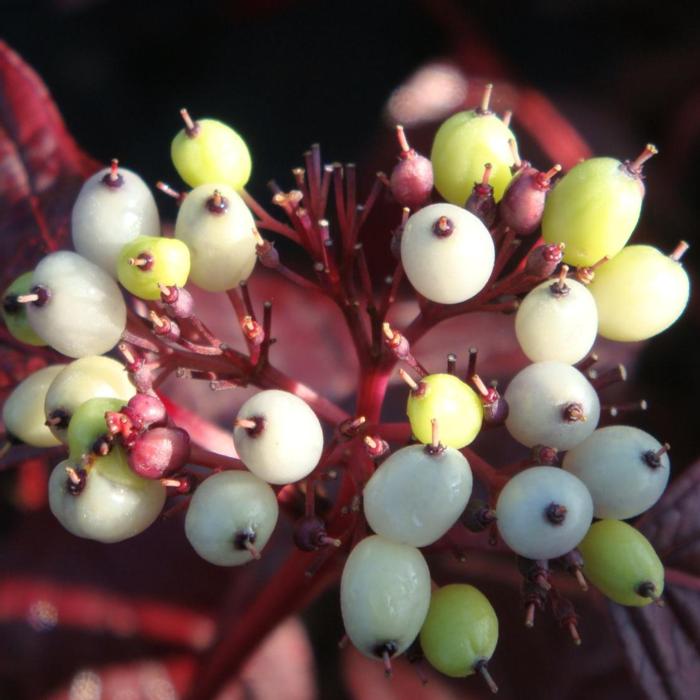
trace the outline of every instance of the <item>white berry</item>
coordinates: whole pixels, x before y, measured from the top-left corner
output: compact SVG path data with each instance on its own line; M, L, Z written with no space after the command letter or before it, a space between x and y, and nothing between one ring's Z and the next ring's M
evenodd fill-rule
M530 559L549 559L561 556L572 550L583 538L591 525L593 514L593 505L590 493L579 479L560 468L545 466L537 466L522 471L509 480L501 492L496 507L497 523L499 532L506 544L515 552Z
M280 390L265 390L253 396L241 406L236 420L254 421L258 425L254 429L238 426L234 428L234 444L241 459L256 476L272 484L285 484L297 481L308 475L318 463L323 449L323 433L319 420L309 406L296 395Z
M429 454L430 447L415 444L398 450L382 463L366 485L363 496L364 513L370 526L376 533L393 541L418 547L426 546L436 541L454 525L466 506L472 491L472 473L468 462L458 450L445 448L436 454Z
M248 563L253 557L252 552L246 548L246 542L259 552L266 544L275 527L278 516L278 506L275 494L269 485L249 472L243 471L224 471L206 478L197 488L188 507L185 523L186 537L197 553L208 562L222 566L232 566Z

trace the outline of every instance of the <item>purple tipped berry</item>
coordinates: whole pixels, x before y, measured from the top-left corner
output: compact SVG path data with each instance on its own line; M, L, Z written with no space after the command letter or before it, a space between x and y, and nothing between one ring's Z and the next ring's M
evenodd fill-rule
M409 146L402 126L398 125L397 134L401 150L399 163L393 169L390 180L391 191L397 202L403 206L416 209L422 206L428 199L433 187L433 172L432 165L429 159L419 154Z

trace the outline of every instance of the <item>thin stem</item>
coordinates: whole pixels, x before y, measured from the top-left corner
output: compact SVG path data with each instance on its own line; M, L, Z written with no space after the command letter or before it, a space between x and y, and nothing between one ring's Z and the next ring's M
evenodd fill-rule
M268 231L272 231L281 234L301 246L301 242L297 232L286 224L275 219L245 190L241 190L239 193L248 207L258 218L257 226Z

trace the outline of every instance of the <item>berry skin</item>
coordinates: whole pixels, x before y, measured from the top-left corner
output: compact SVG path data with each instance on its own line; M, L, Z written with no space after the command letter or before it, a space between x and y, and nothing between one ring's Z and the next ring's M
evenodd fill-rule
M222 122L212 119L201 119L194 123L194 133L187 127L178 132L171 144L171 155L173 163L181 178L189 185L194 188L208 183L221 182L235 190L241 190L249 180L252 165L249 150L243 139L232 129Z
M478 109L456 113L442 124L435 135L431 153L436 188L448 202L462 206L470 195L475 182L481 181L485 164L489 162L492 166L489 182L493 187L495 200L499 201L512 177L511 168L514 162L508 140L515 138L509 128L493 113L479 114Z
M648 245L632 245L625 248L596 271L595 277L589 288L597 304L599 316L599 332L601 336L612 340L630 342L647 339L665 330L676 321L686 307L689 296L689 277L680 262Z
M398 125L397 130L401 150L399 163L393 169L390 180L390 187L395 199L401 206L416 209L423 205L429 197L433 188L433 173L431 161L410 148L402 127Z
M549 280L539 285L529 292L522 301L518 309L515 320L516 337L525 355L533 362L555 361L573 364L584 358L594 344L598 328L598 315L595 300L587 288L577 281L567 279L561 283Z
M104 414L109 411L119 411L124 404L123 399L97 397L84 402L73 414L68 427L67 435L70 458L74 461L79 461L82 456L91 453L97 441L109 433Z
M304 401L293 394L278 390L268 390L257 393L242 405L236 420L250 420L256 424L255 428L236 426L234 430L234 443L239 456L250 471L263 480L273 484L285 484L297 481L308 475L318 463L323 449L323 432L319 421L315 414Z
M511 549L522 556L534 560L555 558L563 555L575 548L589 529L593 515L593 504L590 494L583 483L575 476L557 467L538 466L524 470L511 478L501 492L496 507L497 525L502 538Z
M140 236L160 236L160 221L155 201L149 189L143 180L130 170L119 168L115 174L116 180L110 179L113 174L110 167L97 172L84 183L73 208L71 229L73 245L77 253L100 267L112 277L116 277L116 266L119 253L124 245Z
M419 389L408 394L407 413L413 434L422 444L430 444L432 440L432 419L438 420L440 434L440 442L445 446L460 449L471 443L480 431L483 420L483 407L479 396L468 386L454 375L446 374L433 374L422 378L419 383Z
M664 587L664 572L663 565L651 544L639 531L622 521L605 519L593 524L585 537L578 546L584 560L583 571L587 579L613 601L622 605L641 607L647 605L662 595ZM648 593L640 596L639 591Z
M190 270L190 255L188 247L181 241L176 239L155 237L140 237L124 246L119 253L116 268L119 281L130 293L144 300L158 300L162 297L159 285L182 287L187 281Z
M51 447L61 443L45 424L44 403L47 392L53 381L66 366L61 364L48 366L36 371L20 382L10 394L2 407L2 418L7 433L27 444L37 447Z
M270 486L249 472L241 471L223 471L207 478L198 486L189 505L185 521L185 530L187 538L197 553L208 562L221 566L233 566L247 563L265 546L275 527L278 516L278 505L275 495Z
M595 430L600 416L600 402L595 390L582 373L569 365L559 362L540 362L525 367L510 382L504 395L509 408L506 427L513 438L527 447L542 445L560 450L568 450L581 442Z
M494 610L487 598L475 587L465 584L450 584L437 589L432 594L428 613L420 633L421 648L426 658L432 666L449 677L465 677L477 672L479 663L487 662L494 653L498 639L498 619Z
M185 243L190 251L191 259L190 280L200 287L209 292L225 291L235 287L250 276L256 263L256 240L253 232L255 225L252 215L239 195L231 188L223 184L206 184L198 187L188 194L178 213L175 230L175 237Z
M627 242L637 224L640 215L644 189L639 172L613 158L597 157L579 163L560 180L547 197L542 222L542 235L547 243L565 243L564 262L579 267L590 267L607 255L610 259L617 254Z
M551 187L550 177L562 168L558 166L549 173L545 173L532 167L523 167L509 183L499 207L500 223L512 229L518 236L526 236L535 232L540 225L544 209L546 196Z
M136 474L145 478L156 479L171 475L182 469L189 457L190 449L190 436L183 428L157 427L146 431L134 441L127 454L129 465Z
M123 448L116 445L109 454L96 460L86 473L82 472L83 481L78 487L74 486L66 471L67 467L81 474L79 467L72 460L66 460L58 464L52 472L49 481L49 503L52 513L67 530L76 536L108 543L121 541L139 534L152 524L161 512L166 496L166 489L160 482L140 478L132 472L128 466Z
M592 495L594 506L594 515L598 518L628 519L637 516L650 508L664 493L670 474L670 462L666 452L656 456L662 445L649 434L635 427L616 425L596 430L585 440L567 453L563 462L563 468L583 481Z
M403 653L416 638L425 619L430 602L430 575L426 562L419 550L413 547L392 542L375 534L363 540L351 552L345 564L341 579L341 610L346 633L356 648L370 658L381 658L385 652L391 657Z
M153 395L141 393L136 393L129 401L126 406L122 409L122 413L126 414L138 430L148 429L146 428L164 426L167 421L167 413L165 407L158 397Z
M480 219L464 209L450 204L441 203L425 207L409 218L404 227L401 239L401 260L407 277L415 289L429 300L445 304L454 304L470 299L481 291L488 281L494 266L495 251L492 237Z
M12 336L29 345L38 346L45 346L46 342L32 329L27 318L26 305L17 301L17 296L30 293L32 285L32 271L19 275L5 291L2 297L2 306L0 312L7 327Z
M62 442L67 444L68 436L67 431L72 415L84 403L90 399L99 397L129 400L137 392L123 365L112 358L101 356L88 356L70 362L56 377L49 387L44 404L44 411L52 433Z
M77 254L69 251L58 251L45 256L38 264L32 275L32 291L37 290L44 295L40 300L26 305L29 322L34 331L60 353L75 358L106 353L118 343L126 324L126 307L119 288L113 279L99 267Z
M393 541L418 547L426 546L436 541L450 529L459 518L467 504L472 490L472 473L468 462L458 451L451 448L438 449L433 455L429 449L418 444L398 450L383 462L368 481L363 494L364 511L369 525L376 533Z

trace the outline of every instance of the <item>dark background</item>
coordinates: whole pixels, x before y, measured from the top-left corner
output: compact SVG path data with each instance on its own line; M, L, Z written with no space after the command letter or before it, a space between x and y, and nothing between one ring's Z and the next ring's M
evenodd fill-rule
M264 202L269 194L264 183L272 177L289 186L288 172L311 142L320 141L327 160L350 160L388 169L391 163L377 163L376 144L391 133L381 118L391 91L428 60L445 56L458 63L468 76L505 78L515 84L535 87L550 98L592 146L594 152L622 158L633 156L650 140L661 152L648 167L648 195L636 241L651 241L669 251L680 238L694 242L699 212L700 100L700 26L680 3L604 0L573 4L544 0L507 5L503 3L401 0L340 2L265 0L260 2L153 0L57 0L41 2L0 1L0 35L44 78L71 131L85 150L102 162L116 156L151 183L161 178L178 186L169 157L169 141L180 127L178 109L186 105L194 116L215 116L234 125L247 140L255 161L250 190ZM698 301L694 299L682 321L644 349L631 397L648 397L652 410L635 423L671 442L676 472L697 458L698 334ZM696 249L690 248L686 264L696 280L698 266ZM333 595L325 607L311 612L318 627L324 611L337 604Z

